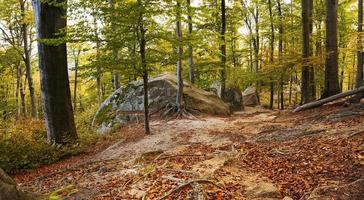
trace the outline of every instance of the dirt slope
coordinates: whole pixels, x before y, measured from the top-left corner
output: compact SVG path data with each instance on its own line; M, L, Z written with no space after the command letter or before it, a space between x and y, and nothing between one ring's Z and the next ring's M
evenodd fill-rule
M348 112L341 106L332 106L296 114L252 108L228 118L201 116L194 120L152 121L152 135L142 136L142 126L137 125L132 129L121 129L119 134L125 134L125 140L118 141L104 151L80 160L73 164L41 177L34 177L31 173L15 177L21 188L40 193L56 191L56 195L71 199L282 199L283 197L297 199L319 186L334 184L345 184L364 177L363 158L363 131L364 118L359 108L354 110L360 114L336 116L343 112Z

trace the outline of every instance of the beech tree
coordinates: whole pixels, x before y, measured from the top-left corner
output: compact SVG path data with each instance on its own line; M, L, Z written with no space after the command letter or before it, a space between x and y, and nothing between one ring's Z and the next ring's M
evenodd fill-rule
M326 57L325 72L324 85L324 89L322 97L327 97L332 96L339 93L340 91L338 76L338 38L337 40L338 35L337 24L338 16L337 12L338 8L338 0L326 0Z
M48 139L52 142L58 144L65 144L74 142L77 138L77 135L74 120L69 82L67 62L67 52L66 43L63 38L64 34L62 31L67 25L67 12L66 10L67 0L58 0L57 3L46 2L39 0L33 0L33 7L36 21L38 40L39 68L40 68L42 97L44 109L44 114L47 130Z

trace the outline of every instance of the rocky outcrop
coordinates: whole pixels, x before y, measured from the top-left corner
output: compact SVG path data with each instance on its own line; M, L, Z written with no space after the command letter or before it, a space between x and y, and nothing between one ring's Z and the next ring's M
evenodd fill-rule
M331 199L340 200L360 200L364 199L364 179L359 179L359 180L352 182L352 183L340 186L329 186L319 187L313 190L312 192L305 195L300 199L303 200L333 200Z
M34 197L33 197L29 194L27 194L24 192L18 190L15 182L0 168L0 200L32 200L36 198Z
M113 127L133 121L138 121L143 119L143 112L144 108L143 101L143 85L142 81L135 81L117 90L101 104L94 118L93 123L94 126L99 127L99 133L106 133L113 129ZM223 102L220 98L211 92L205 91L189 85L185 81L184 92L184 102L186 107L191 110L196 110L202 113L217 115L230 115L229 106ZM177 86L176 76L171 74L163 74L149 79L149 108L151 113L157 112L163 109L168 105L175 105Z
M226 91L224 96L223 98L224 102L228 103L231 111L240 111L244 110L243 99L242 93L240 89L235 88L231 88Z
M244 106L255 106L259 105L259 100L257 94L256 88L252 86L251 86L246 89L245 90L242 94L244 101Z

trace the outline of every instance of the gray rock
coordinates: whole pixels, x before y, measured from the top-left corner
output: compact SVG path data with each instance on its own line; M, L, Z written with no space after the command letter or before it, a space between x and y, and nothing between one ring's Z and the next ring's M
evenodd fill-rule
M0 168L0 200L32 200L36 198L33 196L17 189L17 186L15 182Z
M118 89L101 104L93 120L93 126L97 127L99 134L106 134L112 132L116 124L123 124L134 121L143 121L143 115L144 106L143 99L143 81L134 81L125 86ZM167 105L175 105L177 83L176 76L171 74L163 74L158 76L150 78L148 91L149 99L149 109L151 113L157 112L165 109ZM184 89L184 97L185 105L188 109L200 111L202 113L217 115L229 115L230 113L229 106L223 102L220 98L211 92L205 91L192 86L185 82Z

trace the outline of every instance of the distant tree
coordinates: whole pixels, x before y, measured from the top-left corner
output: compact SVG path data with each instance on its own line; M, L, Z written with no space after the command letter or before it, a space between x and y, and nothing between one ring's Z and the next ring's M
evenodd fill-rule
M77 135L74 120L69 82L67 62L67 52L66 43L63 39L64 35L61 31L67 27L67 12L65 7L67 6L67 0L59 0L56 4L39 0L33 0L33 5L36 21L38 40L39 68L40 68L42 96L46 123L48 139L52 142L58 144L65 144L74 142L77 138Z

